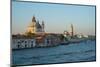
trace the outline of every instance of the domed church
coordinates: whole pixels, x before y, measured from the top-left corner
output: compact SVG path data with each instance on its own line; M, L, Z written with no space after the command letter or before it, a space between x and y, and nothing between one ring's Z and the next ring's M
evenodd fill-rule
M38 20L37 22L34 16L33 16L32 20L27 29L27 33L38 34L44 33L45 32L44 29L44 22L43 20L41 25Z

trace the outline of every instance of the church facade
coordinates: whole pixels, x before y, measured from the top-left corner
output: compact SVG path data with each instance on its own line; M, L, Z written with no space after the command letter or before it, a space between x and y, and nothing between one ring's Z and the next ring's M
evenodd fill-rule
M44 29L44 22L43 20L41 24L40 25L39 20L38 22L34 16L33 16L32 20L28 27L26 32L29 33L36 34L40 34L45 32Z

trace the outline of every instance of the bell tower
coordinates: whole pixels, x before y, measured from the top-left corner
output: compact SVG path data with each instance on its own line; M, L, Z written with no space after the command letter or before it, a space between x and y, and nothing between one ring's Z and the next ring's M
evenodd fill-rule
M72 25L71 23L71 35L73 38L74 34L73 23Z

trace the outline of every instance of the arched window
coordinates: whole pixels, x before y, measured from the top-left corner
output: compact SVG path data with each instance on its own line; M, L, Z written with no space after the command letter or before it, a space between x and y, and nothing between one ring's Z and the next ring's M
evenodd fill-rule
M17 47L20 48L21 47L21 43L19 41Z
M49 44L49 39L47 39L47 44Z
M25 49L27 46L27 44L25 44Z
M20 45L18 43L17 47L20 48Z
M24 42L27 43L27 41Z

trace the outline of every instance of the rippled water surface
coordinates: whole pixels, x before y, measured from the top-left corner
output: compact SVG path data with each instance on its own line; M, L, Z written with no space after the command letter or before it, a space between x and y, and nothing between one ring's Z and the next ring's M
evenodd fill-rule
M32 48L28 49L16 50L12 51L12 63L15 65L20 65L35 64L42 64L57 63L61 63L65 62L63 63L67 62L65 63L69 62L73 62L88 61L94 61L96 60L96 56L95 53L96 55L95 51L96 53L95 41L89 41L85 42L77 43L66 45L62 45L54 47L42 48Z

